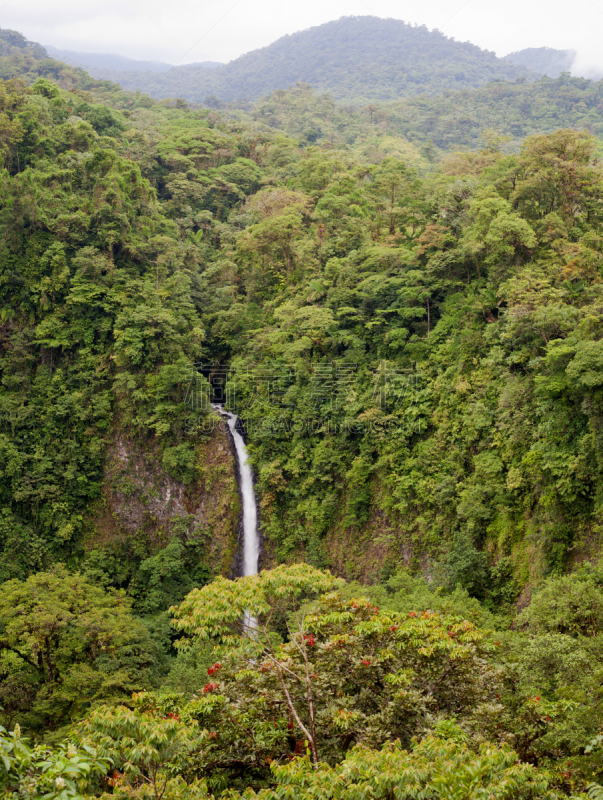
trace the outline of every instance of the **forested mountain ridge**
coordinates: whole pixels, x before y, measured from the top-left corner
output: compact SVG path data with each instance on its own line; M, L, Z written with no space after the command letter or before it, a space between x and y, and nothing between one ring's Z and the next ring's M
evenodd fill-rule
M27 83L33 83L38 77L44 77L56 82L63 88L76 88L85 89L109 87L109 82L93 80L83 69L74 68L50 58L45 50L40 44L28 41L20 32L0 28L0 79L5 80L17 77Z
M211 94L223 101L254 100L277 89L285 89L299 81L310 84L318 90L331 92L337 100L356 105L425 93L435 95L447 89L473 88L495 79L512 81L524 77L533 79L537 75L526 68L498 58L494 54L469 43L456 42L437 31L411 25L399 20L373 17L344 17L338 20L283 37L267 47L248 53L224 65L211 70L195 65L176 66L164 75L123 73L107 75L127 89L143 91L156 98L180 96L200 104Z
M505 581L530 582L549 564L562 566L592 528L597 478L585 495L579 470L555 503L540 507L540 492L558 480L544 468L535 485L525 483L524 458L531 474L540 462L539 410L548 396L539 389L527 411L536 439L522 433L516 450L502 452L476 429L461 436L456 467L437 461L408 473L420 453L446 441L446 426L426 422L444 414L446 380L438 364L468 363L464 348L477 349L489 364L489 401L467 377L458 412L464 430L474 405L491 425L513 425L497 407L496 380L532 398L551 339L570 329L581 353L581 318L596 301L597 282L585 264L597 259L598 172L588 134L572 132L537 138L518 156L502 156L494 135L477 154L450 155L435 175L422 177L398 158L389 156L374 165L343 150L300 147L295 140L219 119L214 112L138 107L124 114L66 95L40 80L33 92L6 84L7 158L4 298L8 341L24 336L36 370L22 373L11 344L4 369L21 376L6 388L6 457L12 465L5 477L7 577L28 572L34 540L39 566L51 557L82 558L81 535L92 524L84 513L103 486L103 455L115 413L131 433L158 438L163 466L180 481L189 482L199 474L191 439L185 435L187 364L204 357L230 362L233 369L283 363L299 377L282 387L315 425L313 360L351 370L356 402L342 405L324 431L297 430L288 410L254 404L252 384L236 378L263 496L267 558L280 560L297 554L368 579L395 559L400 546L418 567L457 539L476 556L495 530L539 529L543 544L531 551L510 545ZM590 188L583 205L554 190L547 208L559 217L552 241L539 221L540 195L554 185L559 151ZM12 408L22 408L24 432L44 410L49 435L59 427L64 398L78 395L93 390L75 429L42 445L38 433L18 434ZM400 392L412 367L428 385L405 394L401 420L373 402L382 364L400 373ZM515 320L516 295L506 276L525 263L526 276L536 269L547 302ZM64 186L81 187L64 199L54 174L70 151L89 153ZM503 342L515 342L521 329L530 370L515 375ZM552 333L523 330L531 314L552 315ZM589 412L572 415L572 427L580 426L582 447L589 441ZM564 494L580 500L582 511L567 528ZM487 571L466 576L475 593L489 593ZM480 470L491 462L501 481L483 486ZM459 311L465 302L479 306L482 297L492 307L481 315ZM536 182L521 201L508 186L530 184L533 169ZM574 439L563 444L571 463L581 464ZM56 154L50 158L37 143L39 126ZM522 523L515 480L531 513ZM391 436L379 432L383 413L395 426ZM100 199L99 212L87 200L91 185ZM31 204L30 180L39 183L36 205ZM433 481L449 487L442 496L428 488ZM22 272L40 247L36 270ZM502 226L500 248L489 226ZM113 212L101 198L119 197ZM58 488L70 474L73 491ZM81 312L93 313L89 330ZM22 123L37 106L34 123ZM571 401L586 409L595 401ZM551 401L563 417L563 403Z
M564 126L588 129L597 135L601 135L601 82L563 76L554 81L545 78L531 82L492 82L473 90L445 92L437 97L421 96L355 108L336 103L332 95L318 93L306 84L275 92L253 104L225 104L215 97L207 98L209 105L232 117L265 125L288 133L309 143L328 142L338 147L358 146L365 155L370 151L375 159L400 151L417 166L424 165L437 158L439 152L459 147L479 148L483 129L492 128L511 137L507 149L517 149L526 136ZM48 58L43 48L13 31L0 31L0 68L5 78L18 77L31 84L39 77L47 77L67 89L76 88L92 91L96 100L121 109L154 103L149 97L122 91L119 85L109 80L94 80L83 70Z
M451 309L457 292L494 292L496 309L508 307L498 272L490 281L478 255L492 245L472 242L473 198L495 186L503 205L516 202L504 187L552 160L558 146L596 188L597 167L587 167L594 149L586 133L534 140L552 148L547 156L503 156L497 134L488 133L479 153L448 156L433 175L428 156L400 140L390 140L390 153L378 137L362 139L374 122L356 131L353 149L334 137L323 150L305 136L272 118L272 129L222 119L214 112L156 105L142 95L128 97L101 83L93 89L125 107L122 112L99 105L81 89L66 94L40 79L33 90L6 82L4 98L7 130L5 236L4 318L10 340L19 319L25 326L38 381L46 368L51 382L31 392L25 430L36 418L36 402L45 406L44 416L60 413L49 400L60 375L62 391L78 396L78 381L93 380L95 402L85 410L96 419L40 448L39 433L4 440L13 465L4 490L8 513L5 576L27 574L32 557L40 567L50 558L82 559L82 540L95 541L86 511L103 496L104 453L114 439L112 418L124 420L128 430L158 437L158 456L170 476L187 484L201 474L183 428L186 411L181 394L188 363L205 357L242 365L289 358L287 338L298 334L281 328L288 314L318 332L294 345L291 355L301 369L305 347L328 364L355 362L359 418L381 413L370 404L368 375L392 357L401 371L444 357L433 352L441 326L460 324ZM266 558L280 560L298 552L352 576L372 577L394 559L402 540L370 534L393 528L406 538L406 558L421 564L471 520L474 542L481 547L496 527L517 513L513 491L501 488L502 512L460 499L478 477L467 452L442 506L430 493L415 506L432 479L425 473L400 494L407 464L444 431L421 423L414 433L395 427L405 443L335 430L334 448L319 436L271 433L264 440L257 409L250 401L242 412L250 427L265 507ZM566 253L597 253L591 241L598 200L595 194L583 211L572 212L585 228L562 221L554 246L542 241L544 263L562 263ZM341 455L323 471L320 507L314 507L313 489L298 500L289 469L315 483L314 464L325 448ZM301 87L272 100L299 117L299 102L321 107L324 118L338 121L335 105ZM82 316L68 286L73 279L79 292L98 294L98 321L87 331L65 333ZM512 547L508 568L519 586L534 580L545 566ZM80 187L64 199L53 175L71 151L89 153L64 186ZM536 220L511 218L530 264ZM182 310L162 312L149 330L139 310L128 323L130 302L150 310L157 301ZM570 93L598 90L598 85L566 78L544 84ZM577 541L590 530L593 507L585 501L583 517L564 534ZM536 550L556 564L565 563L573 550L567 542L556 550L548 544ZM88 366L78 366L90 343L69 357L66 343L81 338L95 343ZM23 402L17 381L7 395L6 425ZM39 245L39 269L51 271L43 278L25 278L24 268ZM552 283L563 314L576 314L576 299ZM556 525L537 516L538 500L531 489L532 524L553 532ZM502 314L483 331L514 331L512 316ZM358 480L353 511L344 511L347 494L334 488ZM432 249L434 262L449 264L450 275L429 277ZM138 553L120 580L127 586L142 558ZM98 218L87 197L94 185L103 216ZM168 350L142 343L146 336L165 338ZM87 287L82 270L110 288ZM29 180L39 184L37 206L31 206ZM58 489L66 474L73 475L73 492ZM101 199L118 191L115 212ZM347 547L360 520L364 537ZM74 374L55 371L62 357ZM431 396L443 379L435 369ZM453 207L460 222L445 222ZM389 200L378 192L391 183ZM415 403L408 412L424 417ZM405 508L418 515L411 525ZM391 464L382 475L374 465ZM347 273L349 286L336 288ZM163 364L169 350L176 362ZM49 431L61 425L53 416Z
M603 175L597 139L587 131L566 128L532 136L510 154L502 131L484 130L474 151L442 153L386 133L375 106L354 117L350 140L333 99L300 86L234 118L176 100L155 102L29 52L27 43L0 63L22 77L0 82L0 581L0 790L7 798L217 800L370 796L376 800L494 796L506 800L599 800L602 790L603 573L601 566L603 299ZM261 500L262 574L230 581L238 512L231 457L208 402L215 377L245 424ZM550 80L562 97L595 96L597 84ZM58 84L38 75L39 70L58 69Z

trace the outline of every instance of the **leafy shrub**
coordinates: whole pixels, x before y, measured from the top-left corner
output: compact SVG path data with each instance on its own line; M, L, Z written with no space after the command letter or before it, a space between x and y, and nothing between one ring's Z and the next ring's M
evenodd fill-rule
M531 603L519 616L519 624L534 632L556 632L574 636L592 636L603 631L603 589L592 575L571 574L547 579L539 590L534 593Z
M166 448L163 453L162 464L167 473L172 477L177 480L187 484L193 481L197 475L196 458L194 451L188 444L183 443L176 446Z
M155 683L158 652L144 625L130 615L131 604L123 592L98 588L79 575L69 573L61 565L52 572L35 574L25 581L12 580L3 584L0 596L0 648L11 657L2 661L4 681L12 682L11 696L3 698L6 704L3 714L16 715L32 729L54 730L83 714L91 704L100 700L123 698L139 687Z
M0 789L3 798L27 797L31 800L85 800L80 790L96 775L105 774L111 764L108 759L99 757L95 749L85 746L78 750L72 743L63 744L54 749L41 745L31 744L29 739L22 737L20 728L17 724L11 733L0 727Z
M445 576L447 584L451 589L459 585L474 597L483 598L487 591L489 579L489 564L487 554L479 550L474 546L471 536L465 532L456 535L449 551L444 561Z

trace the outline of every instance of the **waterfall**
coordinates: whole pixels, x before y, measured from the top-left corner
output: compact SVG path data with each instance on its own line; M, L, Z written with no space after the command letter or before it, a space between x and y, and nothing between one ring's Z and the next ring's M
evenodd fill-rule
M259 536L257 520L258 516L256 500L253 483L253 477L246 446L242 435L237 429L238 418L235 414L225 411L223 407L217 404L213 406L227 421L228 427L232 435L236 451L239 483L239 487L242 499L243 519L243 575L253 575L258 573L259 549Z

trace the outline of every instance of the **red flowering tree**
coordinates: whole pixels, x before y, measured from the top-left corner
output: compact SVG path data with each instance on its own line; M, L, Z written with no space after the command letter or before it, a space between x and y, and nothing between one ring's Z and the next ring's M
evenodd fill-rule
M345 602L338 590L342 582L303 563L230 581L222 578L190 593L179 607L172 609L174 626L188 636L178 643L183 648L196 638L214 641L223 664L210 669L211 682L199 690L204 699L197 702L200 724L224 730L227 718L254 719L254 731L274 730L271 759L308 750L312 763L338 761L353 744L377 747L396 738L408 745L413 737L429 730L440 718L454 716L479 738L477 708L495 692L493 675L484 657L491 648L481 631L461 617L427 612L407 615L380 610L364 598ZM222 698L217 719L212 709L218 709L217 698Z
M293 720L307 741L314 763L318 762L316 719L310 651L315 645L314 635L307 633L307 604L325 593L341 587L344 582L327 572L322 572L302 562L230 581L221 577L200 589L194 589L179 606L171 609L173 616L172 625L190 637L177 641L176 646L187 647L192 639L213 640L237 665L255 673L254 665L260 662L259 673L269 671L276 681L280 695L285 704L289 718ZM285 624L290 645L295 650L299 662L293 670L274 639L276 621ZM203 689L205 694L211 688L220 686L212 682ZM293 683L297 691L294 699L292 693Z

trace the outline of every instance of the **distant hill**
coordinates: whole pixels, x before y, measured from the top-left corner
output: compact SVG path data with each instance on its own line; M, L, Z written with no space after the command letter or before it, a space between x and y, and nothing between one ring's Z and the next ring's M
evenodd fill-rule
M576 58L577 53L573 50L562 50L546 47L528 48L508 54L504 59L508 60L517 65L525 67L533 71L552 78L556 78L560 76L562 72L569 72Z
M154 97L181 97L201 104L211 94L223 101L255 100L277 89L285 89L298 82L311 84L315 89L332 93L335 99L356 105L423 94L436 95L443 91L475 88L493 80L513 81L524 78L533 79L538 76L528 68L499 58L493 53L466 42L462 43L422 26L411 25L399 20L364 16L347 17L280 38L269 46L251 52L213 70L199 64L175 67L165 74L127 71L92 73L119 82L126 89L143 91Z
M19 32L8 29L0 29L0 57L6 57L15 56L22 53L28 53L34 60L41 60L48 57L46 50L40 44L27 40L25 36Z
M46 44L45 48L49 55L55 59L74 66L78 66L86 69L92 77L99 78L112 77L105 73L118 71L155 72L165 72L174 66L166 62L137 60L115 54L99 53L89 53L67 50L62 50ZM212 69L222 65L221 62L205 61L196 65Z
M121 89L118 85L110 85L109 81L101 81L95 80L81 68L58 61L50 57L44 47L37 43L29 41L21 33L8 29L0 29L0 79L5 80L15 78L19 78L27 84L34 83L37 79L42 77L57 83L61 88L72 90L76 88L85 90L102 89L115 92Z
M86 53L69 50L64 50L45 44L45 49L50 56L55 59L71 65L83 67L89 71L94 68L133 71L147 71L160 72L169 69L171 65L165 62L136 60L114 54L94 53Z

